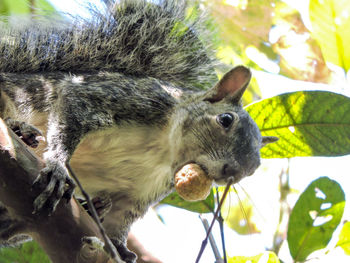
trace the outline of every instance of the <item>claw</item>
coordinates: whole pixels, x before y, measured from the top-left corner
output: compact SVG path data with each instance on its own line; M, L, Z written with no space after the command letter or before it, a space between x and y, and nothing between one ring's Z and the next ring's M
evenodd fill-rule
M47 201L48 199L52 194L55 188L55 186L57 181L55 178L51 180L44 191L35 199L33 204L34 208L33 214L35 214L41 210ZM49 215L51 211L49 211Z
M37 140L38 142L42 142L40 141L45 142L45 137L41 135L37 136L36 135L35 140Z
M33 182L32 184L32 188L33 187L37 185L42 185L45 178L44 177L42 173L42 171L36 178Z
M76 185L72 178L68 177L66 179L66 183L68 186L68 188L67 188L62 196L62 198L66 199L67 204L71 199L73 196L74 190L76 186Z
M32 185L32 189L37 183L38 185L38 183L41 179L40 180L41 174L39 174L33 182Z
M45 140L43 136L42 132L35 127L31 125L20 121L10 119L12 118L7 118L5 121L9 128L11 128L15 133L17 135L22 139L24 143L33 148L37 147L40 141L44 141Z
M65 191L65 183L63 181L59 181L58 184L57 191L55 196L49 200L49 203L53 203L49 206L53 208L52 209L49 213L49 216L55 211L57 206L59 203L59 202L63 196Z
M69 176L67 170L60 162L54 161L49 161L44 169L42 169L40 173L33 183L32 188L36 187L40 187L42 191L40 195L34 200L33 205L34 206L33 215L41 211L45 208L50 216L55 210L61 199L64 198L69 201L73 195L75 184L73 180Z

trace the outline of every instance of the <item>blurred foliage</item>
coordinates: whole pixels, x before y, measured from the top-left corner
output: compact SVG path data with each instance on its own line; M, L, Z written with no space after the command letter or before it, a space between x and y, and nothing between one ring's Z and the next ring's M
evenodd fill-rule
M260 262L269 263L280 263L280 262L276 254L272 252L265 252L258 255L250 257L242 256L238 256L232 257L228 259L228 263L262 263Z
M41 15L46 14L48 14L56 12L56 11L50 2L46 0L30 0L32 1L24 0L0 0L0 16L18 15L37 14Z
M276 5L275 13L277 14L274 18L274 26L276 27L283 28L283 32L272 46L274 51L280 56L279 67L280 65L280 74L296 80L300 80L316 82L328 83L331 77L331 73L325 62L320 48L314 38L310 35L310 31L305 26L298 11L281 2Z
M326 61L330 62L343 68L347 71L350 69L350 32L349 34L350 26L350 5L348 0L310 0L310 4L309 8L310 12L310 18L313 28L312 35L319 43Z
M251 199L247 195L241 188L231 187L229 193L229 194L225 200L221 209L221 215L227 225L236 232L241 235L246 235L259 233L261 232L256 223L256 217L261 215L257 215L257 211L254 206ZM213 192L216 194L219 194L220 198L225 190L225 187L216 187L217 191Z
M279 73L290 78L307 81L328 83L331 79L331 72L328 68L324 60L323 55L317 41L312 36L304 24L299 12L280 0L272 0L268 1L262 0L257 1L237 0L209 0L205 1L212 12L214 19L217 23L222 40L218 49L218 57L222 59L225 63L238 64L242 63L258 70L264 70L275 73Z
M3 263L49 263L50 261L46 254L45 253L37 243L32 241L33 242L29 242L25 243L18 247L10 248L3 248L1 249L0 258L0 262Z
M337 246L341 247L344 251L344 253L350 256L350 222L345 222L342 228L340 235L339 234L339 239L336 245Z

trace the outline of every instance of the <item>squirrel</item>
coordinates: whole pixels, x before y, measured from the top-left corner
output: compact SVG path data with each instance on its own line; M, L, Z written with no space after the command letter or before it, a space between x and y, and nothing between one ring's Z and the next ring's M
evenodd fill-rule
M43 191L34 201L34 212L46 209L52 212L62 198L71 199L75 185L67 170L66 163L69 162L87 192L94 196L107 193L110 197L112 205L103 222L107 232L125 262L135 262L136 256L126 248L126 238L131 224L145 213L149 206L159 201L174 190L174 174L187 163L197 163L217 184L224 184L230 176L236 182L253 174L260 163L260 148L269 143L275 141L275 137L262 137L256 124L242 107L241 98L249 83L251 76L250 70L243 66L234 67L217 82L215 71L217 63L206 40L209 36L199 9L194 17L188 17L186 1L164 1L126 0L116 3L112 10L104 12L94 10L94 16L91 21L77 18L75 22L67 22L63 25L36 22L25 28L2 27L0 41L0 115L13 130L46 161L46 165L34 183L44 187ZM1 238L8 242L21 232L15 221L5 221L6 208L0 208L0 220L8 222L0 227Z

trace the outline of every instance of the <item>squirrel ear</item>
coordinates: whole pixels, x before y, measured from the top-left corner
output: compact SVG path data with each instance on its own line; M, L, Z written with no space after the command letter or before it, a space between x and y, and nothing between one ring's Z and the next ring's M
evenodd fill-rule
M248 86L249 82L251 78L251 73L249 69L243 66L237 66L226 73L218 83L210 90L205 94L204 100L208 101L212 103L218 102L224 99L227 99L235 103L240 101L244 92Z
M262 139L261 148L262 148L268 144L271 143L273 143L279 140L279 138L274 136L263 136Z

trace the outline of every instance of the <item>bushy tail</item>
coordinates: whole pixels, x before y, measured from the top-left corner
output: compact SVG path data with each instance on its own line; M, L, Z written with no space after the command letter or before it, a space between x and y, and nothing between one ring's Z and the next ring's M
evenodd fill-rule
M116 4L114 10L110 12L102 12L94 10L93 21L78 18L66 28L57 26L43 27L41 22L24 29L11 29L0 35L0 72L45 72L60 71L76 73L82 73L100 71L120 72L132 75L153 77L186 87L207 85L215 82L216 78L213 68L216 62L208 53L208 47L204 40L211 38L198 8L192 8L193 12L189 10L184 1L168 0L151 1L139 0L123 0Z

